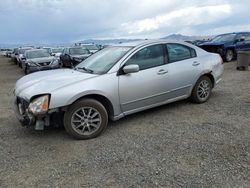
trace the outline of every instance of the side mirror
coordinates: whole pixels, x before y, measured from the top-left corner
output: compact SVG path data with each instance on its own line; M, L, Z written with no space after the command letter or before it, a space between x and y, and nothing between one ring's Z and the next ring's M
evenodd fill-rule
M131 64L133 65L128 65L124 67L123 68L124 73L126 73L126 74L139 72L139 66L135 64Z

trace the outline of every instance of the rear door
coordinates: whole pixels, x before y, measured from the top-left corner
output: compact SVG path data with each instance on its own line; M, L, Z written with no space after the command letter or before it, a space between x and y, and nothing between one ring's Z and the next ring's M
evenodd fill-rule
M168 75L170 79L169 82L171 90L170 95L169 97L173 99L180 97L184 97L190 94L190 92L192 88L195 83L197 78L200 74L202 70L202 65L198 58L197 57L196 51L188 46L182 44L176 43L170 43L166 45L166 48L168 56Z

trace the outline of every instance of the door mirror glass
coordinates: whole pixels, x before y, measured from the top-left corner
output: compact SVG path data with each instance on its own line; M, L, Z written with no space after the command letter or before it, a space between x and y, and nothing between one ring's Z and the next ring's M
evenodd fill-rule
M128 65L123 68L124 73L128 74L131 73L139 72L139 66L135 64L130 64L132 65Z

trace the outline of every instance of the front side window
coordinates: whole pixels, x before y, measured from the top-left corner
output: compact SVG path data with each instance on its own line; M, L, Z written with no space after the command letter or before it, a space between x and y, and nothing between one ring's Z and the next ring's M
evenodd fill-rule
M182 61L183 60L192 58L196 57L196 53L195 50L187 46L179 44L167 44L167 46L169 62L170 63L178 61Z
M140 70L142 70L154 67L159 66L164 64L164 58L163 49L162 45L155 45L153 46L145 47L133 55L126 63L126 65L128 65L135 64L139 66Z

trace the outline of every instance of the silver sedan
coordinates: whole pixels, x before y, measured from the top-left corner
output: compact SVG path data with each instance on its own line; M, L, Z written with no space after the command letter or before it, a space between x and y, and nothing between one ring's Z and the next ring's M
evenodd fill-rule
M223 61L219 55L210 53L190 44L182 42L166 41L159 40L153 41L148 40L118 45L106 48L94 54L72 69L63 69L34 73L24 77L17 81L15 89L15 108L17 116L23 126L33 126L37 130L42 130L47 126L59 125L63 125L68 133L78 139L88 139L96 137L102 133L106 128L109 120L117 120L127 115L172 102L189 98L196 103L204 103L209 99L212 89L220 82L223 72Z

